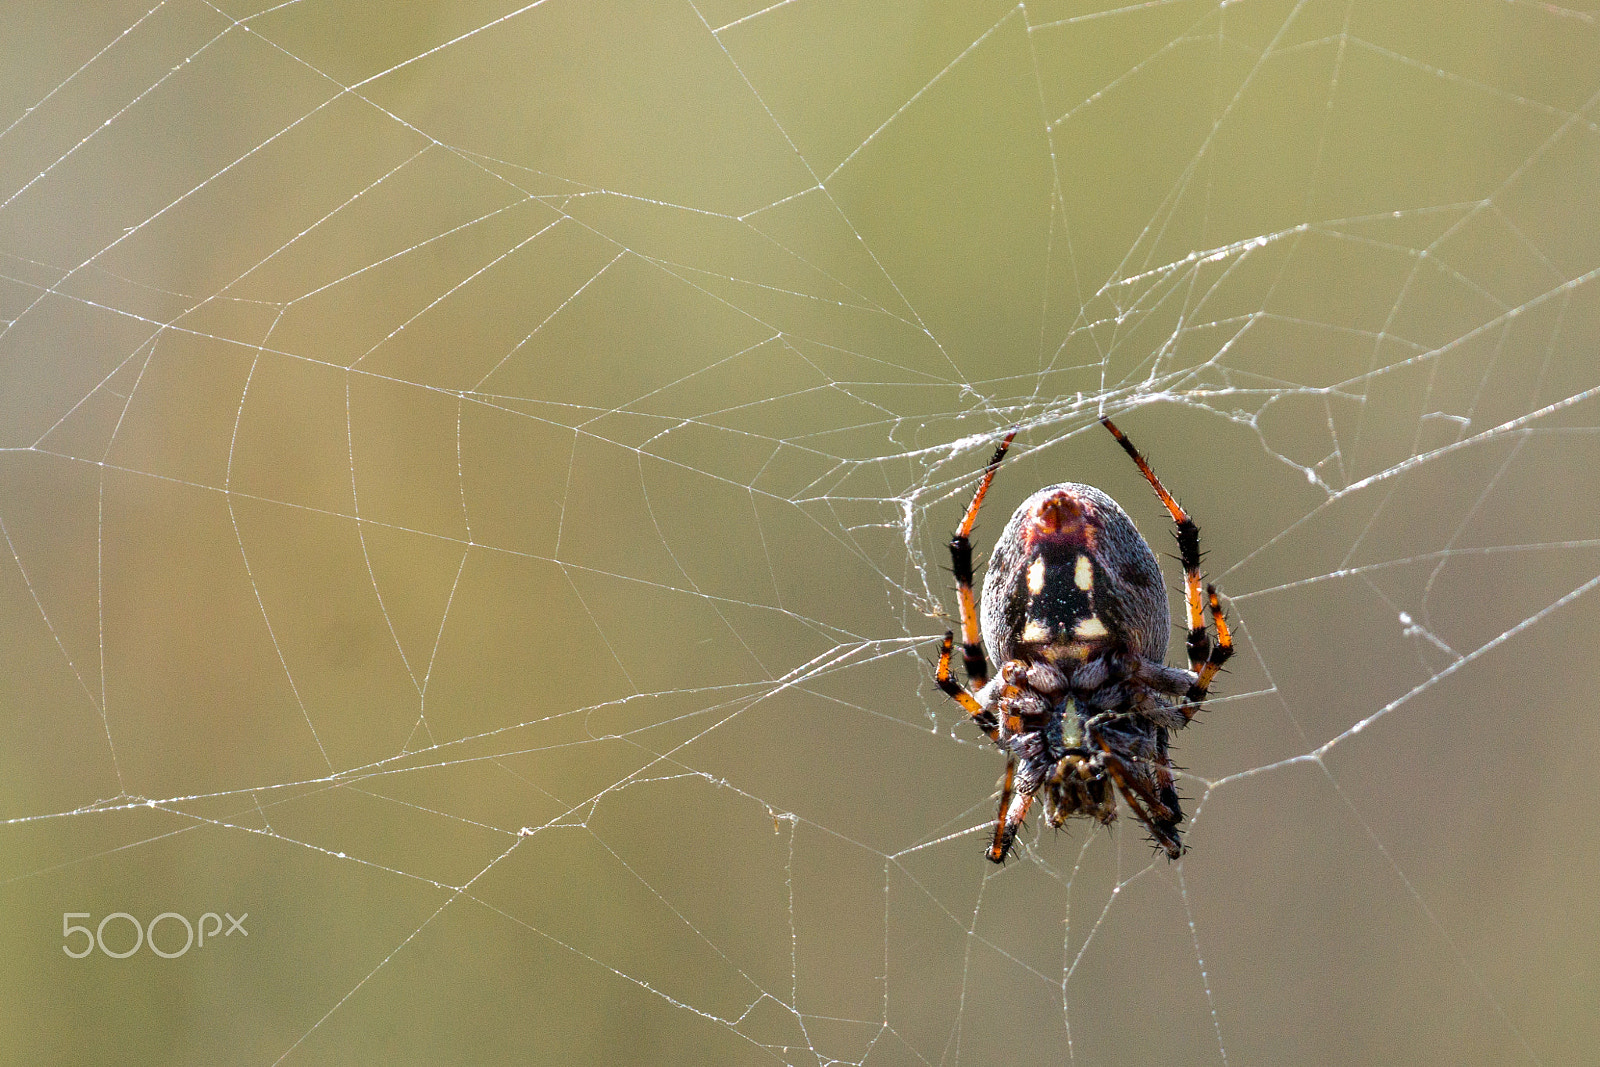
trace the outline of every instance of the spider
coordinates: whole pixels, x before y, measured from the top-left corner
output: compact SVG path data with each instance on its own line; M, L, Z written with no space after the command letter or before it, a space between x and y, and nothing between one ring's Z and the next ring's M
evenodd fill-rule
M1168 753L1169 732L1186 726L1200 710L1215 676L1233 652L1232 637L1214 585L1201 586L1199 528L1161 483L1144 457L1109 419L1100 420L1142 472L1175 522L1187 608L1187 669L1165 665L1170 613L1157 559L1120 505L1088 484L1062 483L1041 489L1019 505L996 542L982 587L981 616L973 594L972 533L980 506L1017 431L1000 442L949 545L956 580L966 687L952 677L953 631L944 635L937 667L937 683L1007 756L994 835L985 855L994 863L1003 863L1035 798L1042 793L1047 822L1056 828L1078 814L1108 826L1117 818L1117 793L1171 860L1184 853L1179 825L1184 819ZM1001 668L991 681L986 652ZM1206 625L1206 612L1217 635L1213 643Z

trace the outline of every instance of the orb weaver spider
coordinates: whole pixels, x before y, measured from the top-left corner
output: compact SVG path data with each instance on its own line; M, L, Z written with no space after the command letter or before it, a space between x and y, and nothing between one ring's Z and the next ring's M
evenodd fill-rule
M971 533L986 494L1017 430L1000 442L949 545L957 587L965 686L954 679L951 667L955 633L945 633L936 670L937 683L1007 756L994 834L986 858L1003 863L1035 798L1042 793L1047 822L1056 829L1072 816L1086 816L1108 826L1116 819L1118 793L1170 860L1185 852L1179 827L1184 818L1168 753L1169 732L1184 727L1199 713L1217 673L1233 652L1232 636L1215 587L1201 584L1199 528L1161 483L1145 458L1109 419L1100 420L1147 479L1175 522L1187 609L1187 669L1165 665L1170 615L1157 558L1122 508L1106 494L1088 485L1064 482L1039 490L1018 506L994 546L978 603L974 598ZM990 679L989 659L1000 664L998 676Z

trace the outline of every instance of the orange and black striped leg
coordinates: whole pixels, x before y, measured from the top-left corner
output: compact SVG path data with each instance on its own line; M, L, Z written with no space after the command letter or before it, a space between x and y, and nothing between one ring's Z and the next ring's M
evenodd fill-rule
M1151 485L1175 522L1181 562L1185 573L1185 596L1188 622L1186 646L1190 669L1198 673L1208 662L1211 651L1211 641L1206 629L1201 592L1199 528L1161 483L1145 458L1122 432L1107 418L1100 421L1111 432Z
M978 615L973 589L973 556L970 538L978 512L1000 464L1017 433L1014 429L998 445L959 527L949 543L952 559L952 568L957 584L964 667L969 686L980 689L989 679L989 668L983 649Z
M1230 628L1220 605L1219 595L1214 585L1207 585L1206 590L1211 622L1217 633L1216 642L1210 649L1203 665L1199 667L1197 680L1185 696L1186 704L1183 710L1185 717L1192 720L1207 696L1209 688L1216 675L1234 651Z
M1003 779L993 842L986 854L988 859L997 864L1003 863L1033 802L1035 794L1031 792L1016 792L1016 761L1014 757L1008 757L1005 773Z
M992 740L997 740L996 719L993 713L985 709L968 689L955 680L951 670L954 636L952 632L946 632L942 644L935 678L937 686L963 708Z

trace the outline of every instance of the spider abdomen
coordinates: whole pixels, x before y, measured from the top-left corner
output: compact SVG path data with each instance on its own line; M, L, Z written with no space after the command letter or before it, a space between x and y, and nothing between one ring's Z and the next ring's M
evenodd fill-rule
M983 584L980 619L984 642L990 656L1001 663L1020 655L1024 649L1037 652L1031 660L1085 662L1094 649L1118 644L1158 661L1165 654L1169 621L1166 596L1155 556L1119 504L1098 489L1077 483L1061 483L1036 492L1017 508L996 543Z

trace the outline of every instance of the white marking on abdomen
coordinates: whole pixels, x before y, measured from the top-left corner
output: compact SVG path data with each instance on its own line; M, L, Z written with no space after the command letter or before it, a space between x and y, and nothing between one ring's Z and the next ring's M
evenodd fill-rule
M1045 577L1045 559L1041 556L1033 561L1028 570L1027 577L1027 584L1029 593L1035 596L1039 595L1043 590Z
M1110 632L1097 616L1092 616L1074 626L1074 635L1080 638L1090 639L1108 636Z

